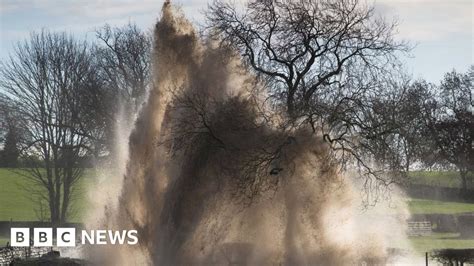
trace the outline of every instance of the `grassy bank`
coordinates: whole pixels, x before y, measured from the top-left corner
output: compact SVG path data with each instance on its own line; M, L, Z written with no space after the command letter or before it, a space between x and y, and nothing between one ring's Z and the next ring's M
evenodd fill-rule
M474 203L466 203L443 201L432 200L416 199L408 199L408 205L409 209L412 214L453 214L470 212L474 212Z
M463 239L459 238L459 233L433 233L429 236L417 237L410 237L409 239L414 249L419 252L422 253L436 249L447 249L445 248L461 249L474 248L474 239Z
M412 171L408 175L412 184L426 185L443 187L456 188L461 188L461 181L459 173L455 171ZM470 173L471 180L474 180L473 173ZM470 188L473 188L474 184L470 184Z

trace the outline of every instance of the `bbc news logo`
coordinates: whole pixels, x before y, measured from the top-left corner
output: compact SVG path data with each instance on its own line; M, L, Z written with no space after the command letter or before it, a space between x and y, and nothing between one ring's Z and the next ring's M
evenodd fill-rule
M57 247L72 247L76 246L76 228L56 228L56 238L54 239L53 228L33 228L33 234L31 239L30 236L30 228L11 228L10 235L10 242L12 247L27 247L31 245L37 247L52 247L54 240ZM120 230L116 231L112 230L80 230L80 244L101 245L105 245L109 244L114 245L135 245L138 243L137 230Z

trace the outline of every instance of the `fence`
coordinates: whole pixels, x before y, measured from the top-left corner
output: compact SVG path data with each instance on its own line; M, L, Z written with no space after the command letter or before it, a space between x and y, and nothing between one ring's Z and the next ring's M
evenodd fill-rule
M431 235L432 231L432 226L430 221L424 221L420 222L408 222L408 230L407 234L410 236L424 236Z

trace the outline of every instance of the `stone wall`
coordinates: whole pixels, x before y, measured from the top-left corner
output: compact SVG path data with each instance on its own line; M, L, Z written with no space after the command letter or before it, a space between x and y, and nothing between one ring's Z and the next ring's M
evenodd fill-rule
M52 248L50 247L4 247L0 248L0 265L9 265L14 259L19 258L23 259L28 258L35 258L40 257L45 254L52 250Z

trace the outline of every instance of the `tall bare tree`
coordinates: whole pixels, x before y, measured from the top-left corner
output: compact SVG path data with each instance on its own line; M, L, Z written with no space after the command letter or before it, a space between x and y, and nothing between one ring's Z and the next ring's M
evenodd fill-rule
M27 131L28 141L24 143L23 149L27 154L42 158L42 163L36 163L33 168L26 168L25 176L31 181L29 189L39 197L38 202L48 202L50 219L53 225L57 226L67 221L75 186L81 177L83 168L79 166L80 158L87 153L90 143L89 135L86 129L88 122L85 111L81 104L83 92L94 83L95 73L87 44L79 42L64 33L51 33L46 30L39 33L32 33L29 40L17 44L15 51L10 58L1 64L0 73L0 85L3 89L8 100L18 108L23 126Z
M308 0L292 1L257 0L250 1L244 14L239 14L235 6L223 1L216 1L211 4L207 17L211 29L210 34L219 38L229 45L237 49L255 71L270 79L275 84L270 88L273 95L285 101L288 113L295 118L304 113L313 98L319 98L321 93L332 89L331 84L343 84L350 76L350 68L360 67L367 71L381 70L385 65L396 59L395 52L408 50L406 44L394 41L393 36L396 25L377 17L372 7L364 5L357 0L334 0L312 1Z
M390 134L394 133L397 125L391 120L382 120L374 119L374 111L383 107L383 102L397 103L391 95L394 89L400 89L395 85L400 65L398 56L410 50L409 44L395 40L396 22L390 23L376 14L374 7L357 0L323 0L319 1L305 0L294 1L284 0L254 0L249 2L242 13L235 5L219 0L212 3L207 14L208 35L220 41L222 45L227 46L238 52L252 70L268 85L270 98L275 105L286 109L290 126L310 125L315 133L320 134L337 152L338 156L344 164L350 161L359 166L364 176L376 179L387 185L392 180L385 180L375 173L367 158L375 158L377 154L365 154L377 150L369 146L364 147L363 143L385 142ZM398 167L399 162L393 160L388 164L391 168Z

